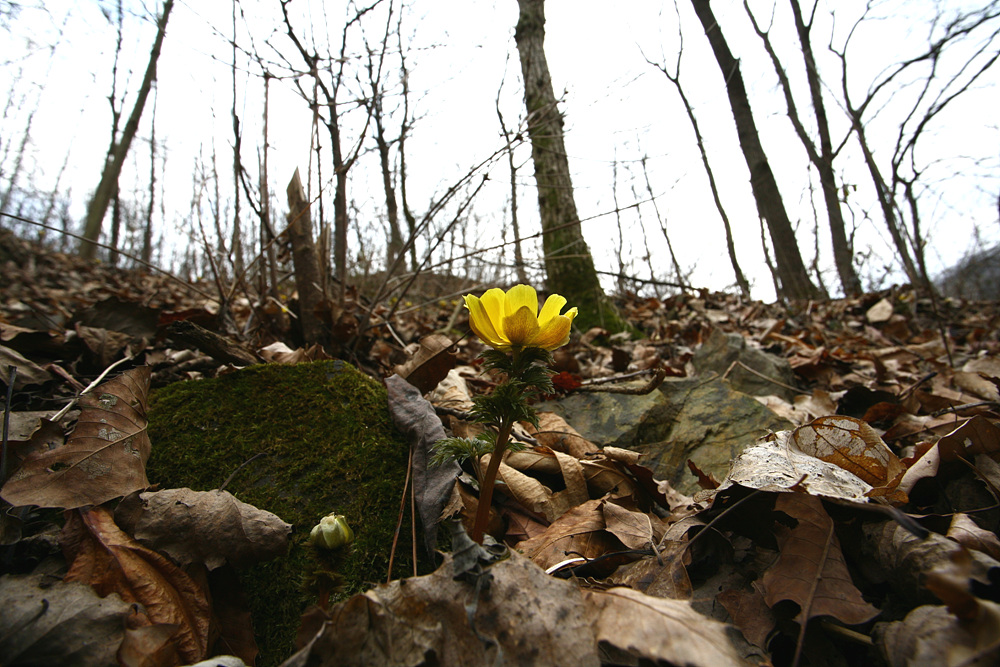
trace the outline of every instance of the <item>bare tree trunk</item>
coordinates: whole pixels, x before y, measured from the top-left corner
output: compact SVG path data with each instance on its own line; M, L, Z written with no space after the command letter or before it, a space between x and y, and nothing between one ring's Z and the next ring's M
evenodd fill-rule
M277 263L274 242L275 235L271 219L269 180L268 174L269 132L269 107L270 75L265 71L264 76L263 153L260 163L260 191L261 195L260 214L261 221L260 232L261 253L266 264L266 272L262 267L261 274L261 298L266 292L277 299L278 293Z
M511 222L513 237L515 270L518 282L524 284L528 283L523 257L518 215L517 194L517 185L516 181L517 169L514 159L513 138L505 123L500 106L500 94L503 82L498 90L495 106L506 145L506 150L510 175L511 207Z
M369 57L368 68L371 96L369 112L375 121L375 132L374 137L379 155L383 187L386 203L386 210L389 229L386 251L386 270L388 276L402 266L396 262L397 257L403 252L404 244L398 218L398 207L392 180L392 171L390 163L390 144L386 138L383 123L382 92L379 88L379 76L382 62L377 73Z
M23 166L23 161L30 138L33 121L36 112L38 108L37 103L36 106L30 113L27 119L24 134L23 133L11 175L8 182L8 186L0 200L0 213L6 212L12 195L16 188L17 181L21 173Z
M149 199L143 233L143 242L141 254L142 261L148 265L151 261L153 216L155 208L155 191L157 179L155 166L156 158L156 136L155 132L156 122L156 110L157 96L154 94L151 124L150 149L150 168Z
M112 200L112 221L111 238L109 256L109 264L114 267L117 263L119 255L118 250L120 238L121 216L121 205L119 188L117 182Z
M760 215L767 224L775 254L776 269L780 278L782 295L793 299L808 299L821 296L809 278L798 248L794 232L784 207L780 191L761 144L738 62L732 54L712 10L709 0L691 0L694 10L702 24L726 84L731 109L737 129L740 145L750 173L750 182Z
M401 202L404 216L406 220L408 237L407 243L409 254L409 267L411 272L417 272L418 264L416 253L416 244L417 222L409 206L407 195L407 179L405 142L411 128L411 122L409 114L409 97L408 72L402 47L401 33L397 26L397 33L399 40L399 48L403 103L402 121L398 141L399 163L399 179Z
M788 77L772 45L768 32L761 29L749 6L748 1L744 0L745 10L770 57L784 94L789 118L811 162L818 172L829 222L834 258L843 291L847 295L860 293L861 286L853 265L853 250L847 236L845 223L840 204L839 191L833 167L833 163L836 153L833 148L822 92L822 86L812 49L810 35L812 15L809 24L805 22L798 0L790 0L801 51L820 143L819 150L807 133L796 107Z
M241 206L240 187L242 171L241 152L241 138L240 121L237 112L237 94L236 79L237 69L236 58L237 54L236 35L237 0L232 1L232 27L233 31L231 68L233 103L231 111L233 130L233 174L234 180L233 203L233 223L230 248L232 255L232 262L234 279L238 281L243 272L243 254L241 224Z
M287 194L289 206L289 223L288 232L292 247L295 281L299 299L299 316L305 345L319 344L323 345L327 344L326 335L322 322L318 314L323 307L324 296L320 286L320 273L312 233L309 203L302 186L297 168L287 188Z
M817 154L811 142L803 141L808 153L819 174L829 221L834 258L843 291L846 295L859 294L862 290L860 281L854 268L854 255L852 245L848 240L833 164L835 157L822 92L822 86L809 35L812 25L812 16L808 24L804 21L798 0L790 0L803 56L820 142L820 150Z
M90 241L97 241L100 235L102 224L107 208L116 189L118 180L132 141L136 135L143 110L156 74L157 63L165 34L167 24L174 0L164 0L162 13L157 23L157 32L143 80L131 113L123 130L120 140L113 145L113 150L104 166L99 184L89 203L83 237L88 240L80 244L80 256L86 259L93 259L96 253L97 246Z
M684 90L680 83L681 69L681 58L683 54L683 34L678 29L678 36L681 46L678 52L675 74L671 75L665 64L655 64L647 58L647 62L657 67L674 86L682 103L695 135L696 142L705 172L708 179L714 203L722 221L724 228L728 255L734 271L736 282L744 298L750 298L750 286L742 271L737 258L730 220L723 205L713 170L709 161L704 141L697 118ZM645 158L642 165L645 174ZM652 193L650 188L650 197Z
M579 306L581 328L597 325L619 331L625 326L604 293L598 278L591 253L583 238L580 228L563 136L563 121L557 105L544 51L544 0L518 0L519 18L515 32L525 90L528 131L532 146L532 154L539 201L548 289L567 297L569 304Z
M689 289L686 278L675 253L672 244L667 228L665 217L661 214L657 202L657 198L654 194L646 165L647 158L644 156L640 162L647 190L656 215L658 224L667 244L668 250L674 270L677 283L684 289ZM726 220L727 235L731 244L731 235L728 229L728 220ZM742 279L742 274L739 272L738 265L736 265L738 279ZM749 288L747 287L744 296L748 298L749 294ZM735 263L735 254L731 258Z

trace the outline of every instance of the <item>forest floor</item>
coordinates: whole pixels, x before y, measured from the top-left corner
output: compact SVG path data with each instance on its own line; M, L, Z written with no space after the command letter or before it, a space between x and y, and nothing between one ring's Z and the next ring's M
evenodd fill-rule
M329 605L305 619L302 661L311 655L330 664L417 664L432 653L441 665L496 661L523 664L633 664L880 665L986 665L1000 660L1000 303L926 298L905 287L852 298L794 304L765 304L729 294L694 291L658 298L620 297L619 310L642 336L579 331L556 355L556 384L562 396L602 386L610 380L682 378L693 374L692 356L714 329L739 334L752 346L787 361L794 373L793 398L759 398L795 427L749 445L725 480L692 469L703 490L689 497L654 479L636 455L583 442L566 423L552 420L524 436L532 446L508 467L506 485L533 489L499 496L504 527L497 535L517 552L504 560L455 536L452 568ZM72 635L100 632L112 638L74 664L97 664L111 654L122 664L179 665L209 656L222 612L198 589L199 578L177 573L176 555L141 546L110 512L128 481L119 480L98 499L75 503L40 483L70 468L86 473L104 435L80 429L109 421L131 442L145 415L123 416L116 400L143 407L147 389L231 372L238 366L342 358L379 381L398 371L427 392L452 367L475 367L482 345L470 335L457 278L423 280L422 293L374 304L349 288L344 306L323 313L330 335L325 349L304 347L292 305L274 298L256 306L237 289L221 301L213 284L190 285L162 274L121 270L54 253L0 231L0 384L7 388L3 489L3 569L25 574L41 560L35 552L62 544L74 581L88 582L99 596L73 598L72 605L89 610ZM34 590L7 588L3 598L20 600L0 616L0 663L29 664L49 652L55 625L29 604L47 586ZM68 414L57 414L111 367L124 378ZM465 477L448 504L452 514L474 515L475 490ZM32 519L35 506L68 508L60 534ZM450 394L459 407L440 411L450 432L462 430L465 396ZM227 650L252 665L256 650L246 633ZM106 607L109 593L144 604L142 613ZM136 591L153 579L174 593L147 599ZM491 390L491 379L466 373L472 395ZM413 645L405 650L371 638L405 635ZM449 336L447 353L429 343L419 341L435 334ZM96 572L113 564L126 574L113 582ZM467 607L468 591L492 586L474 605ZM107 631L130 613L127 633ZM340 630L326 632L322 621L336 615Z

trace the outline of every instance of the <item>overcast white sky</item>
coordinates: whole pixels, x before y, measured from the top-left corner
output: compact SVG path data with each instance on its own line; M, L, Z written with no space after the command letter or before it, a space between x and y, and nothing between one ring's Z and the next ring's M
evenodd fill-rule
M674 62L678 42L673 3L640 0L614 5L594 0L547 0L546 53L557 94L565 90L566 139L580 215L585 219L614 211L613 166L618 161L618 202L622 207L646 196L638 161L645 156L660 210L683 268L694 268L691 284L720 290L733 282L722 231L686 116L670 84L642 56ZM493 101L503 80L502 109L510 126L523 114L519 66L513 38L517 1L477 2L415 0L403 11L414 112L419 116L408 145L410 205L420 214L430 199L502 145ZM81 218L108 143L110 71L115 34L99 11L112 3L47 3L47 13L27 8L11 25L15 36L31 35L44 46L65 19L67 28L51 65L43 52L26 59L9 47L0 71L0 88L28 98L22 111L3 119L3 146L13 146L37 95L40 102L31 128L36 183L50 188L68 149L72 152L63 187L72 185L75 215ZM193 163L199 148L208 156L214 143L223 171L231 161L231 85L225 36L231 35L230 4L181 1L175 6L160 62L156 136L169 147L165 191L170 225L190 209ZM997 241L998 131L995 119L996 72L933 125L918 156L928 167L926 179L936 192L922 201L924 221L932 235L928 258L934 270L953 262L968 249L974 225ZM735 233L739 258L758 298L774 298L763 260L758 220L720 74L688 1L681 0L681 21L685 35L682 80L696 110ZM813 254L813 213L804 153L788 122L772 68L738 0L718 0L712 5L742 66L761 135L793 221L801 220L799 243L807 263ZM852 75L859 98L882 69L924 47L931 2L890 2L852 38ZM282 195L293 168L308 166L309 112L288 84L272 87L271 185ZM866 175L851 144L839 169L846 183L859 186L848 198L860 248L871 247L876 274L893 256ZM246 1L238 40L268 56L267 39L297 65L297 56L278 34L276 0ZM625 254L644 256L644 232L657 270L664 273L670 264L654 210L650 204L622 213ZM499 240L508 191L506 162L500 161L473 212L480 225L471 239L480 246ZM838 7L833 43L840 45L865 4L853 1L821 4L812 38L829 86L840 89L825 48L832 28L828 7ZM262 84L256 76L242 75L237 83L247 165L255 164ZM618 223L612 213L582 223L600 270L617 270ZM152 23L127 16L124 62L132 71L127 88L137 89L153 37ZM382 197L374 156L353 173L351 192L365 222L378 218ZM522 233L537 231L537 210L529 150L518 150ZM794 82L803 81L785 2L778 1L773 31ZM896 94L873 123L877 149L889 151L910 86ZM137 141L126 179L143 179L148 170L147 146ZM819 242L827 287L838 288L822 221ZM344 14L340 3L327 3L329 32L337 39ZM831 95L827 100L835 137L846 131L846 123ZM752 2L760 21L769 22L772 2ZM323 38L323 18L312 16L317 41ZM125 3L139 17L151 13L139 3ZM152 105L147 107L141 137L148 137ZM366 25L373 43L382 18ZM812 112L804 95L797 100L805 118ZM647 264L637 259L635 274L648 277Z

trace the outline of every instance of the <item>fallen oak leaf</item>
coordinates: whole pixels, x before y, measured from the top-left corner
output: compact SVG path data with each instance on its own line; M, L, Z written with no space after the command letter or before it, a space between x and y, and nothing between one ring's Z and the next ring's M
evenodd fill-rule
M834 523L826 512L820 499L804 494L782 493L776 497L775 510L785 513L798 521L796 527L777 531L780 554L777 560L764 574L761 582L766 603L773 609L778 602L789 599L800 607L795 619L803 630L810 619L817 616L830 616L850 625L864 623L880 613L878 609L864 601L850 577L835 531Z
M71 509L88 505L98 505L149 486L144 468L151 448L147 430L147 397L150 381L150 367L142 366L125 372L80 398L81 414L75 428L64 445L51 450L37 451L28 454L0 491L3 499L15 506L33 505Z
M175 640L178 652L185 661L193 663L203 659L207 655L211 609L205 592L182 570L164 556L141 545L120 529L107 509L97 507L86 511L75 510L68 513L61 540L71 566L63 581L79 581L87 584L103 597L116 592L125 602L141 604L150 625L174 624L178 626Z

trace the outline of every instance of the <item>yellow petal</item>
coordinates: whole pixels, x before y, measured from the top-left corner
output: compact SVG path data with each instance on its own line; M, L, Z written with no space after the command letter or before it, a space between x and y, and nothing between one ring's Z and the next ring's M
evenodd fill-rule
M493 328L500 337L503 338L503 329L502 324L505 313L504 311L505 295L502 289L497 288L493 288L485 292L481 300Z
M567 302L565 298L557 294L551 294L546 300L539 315L539 325L544 328L549 319L558 315Z
M534 288L527 285L520 284L513 287L507 292L506 297L505 310L504 314L508 317L512 316L524 307L528 308L533 318L537 318L538 308L538 303L537 294Z
M536 347L551 351L568 343L571 326L571 318L561 315L557 315L549 320L546 326L542 327L527 345L532 347Z
M505 343L504 339L498 334L489 317L486 309L483 303L479 298L472 295L465 295L465 304L470 312L469 322L472 329L477 336L485 343L490 346L495 348L503 346Z
M536 314L526 305L518 309L513 315L504 318L504 322L503 326L506 337L512 346L524 346L537 335L539 331L539 327Z

